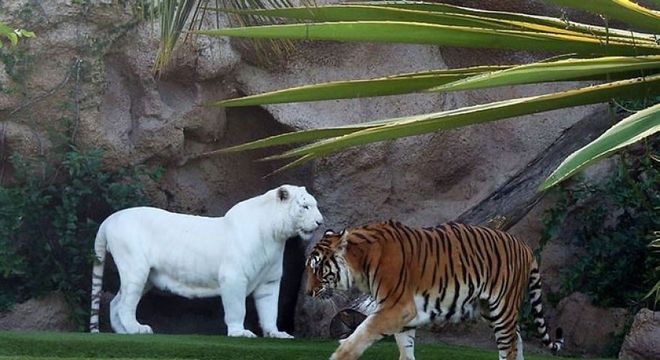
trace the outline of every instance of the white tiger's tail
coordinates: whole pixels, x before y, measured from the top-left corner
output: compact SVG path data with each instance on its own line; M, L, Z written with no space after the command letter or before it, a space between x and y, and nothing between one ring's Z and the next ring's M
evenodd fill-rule
M94 261L92 273L91 299L90 312L90 323L89 328L91 333L99 333L99 317L104 267L107 248L107 241L105 233L104 223L102 223L96 235L94 246Z

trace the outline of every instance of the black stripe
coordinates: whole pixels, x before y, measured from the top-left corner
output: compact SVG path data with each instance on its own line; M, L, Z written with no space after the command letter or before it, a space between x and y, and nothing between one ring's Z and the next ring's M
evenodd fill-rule
M459 294L460 286L459 281L458 283L458 278L454 277L454 290L453 288L454 293L454 297L451 304L447 314L445 315L445 319L448 320L452 317L456 310L457 302Z

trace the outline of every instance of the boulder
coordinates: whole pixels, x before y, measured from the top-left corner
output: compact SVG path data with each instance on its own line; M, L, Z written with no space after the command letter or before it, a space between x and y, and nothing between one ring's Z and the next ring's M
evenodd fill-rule
M635 316L633 323L629 332L625 338L619 355L619 359L632 360L641 360L660 359L660 311L654 311L644 308L639 311Z
M0 314L0 331L72 331L76 330L76 326L73 320L73 314L62 293L55 292L47 295L42 298L31 299L23 303L15 305L11 310Z
M592 305L589 296L576 292L558 302L556 314L550 323L552 327L562 327L564 331L565 345L565 351L569 353L595 355L601 355L605 352L615 339L624 329L626 323L630 317L628 310L621 308L603 308Z

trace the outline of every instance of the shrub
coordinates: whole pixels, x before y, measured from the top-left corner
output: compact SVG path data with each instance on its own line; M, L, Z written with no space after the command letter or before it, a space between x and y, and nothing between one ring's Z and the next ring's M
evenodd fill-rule
M569 226L573 232L571 241L584 247L585 251L574 264L562 271L561 297L576 291L580 291L591 296L594 304L602 306L636 307L644 305L652 308L656 305L651 301L643 302L643 298L660 278L658 267L660 259L649 251L648 247L652 234L660 228L660 217L657 212L660 207L660 174L657 158L652 154L657 152L660 142L658 138L648 141L644 148L638 147L636 152L625 152L617 161L617 169L605 181L596 184L580 179L560 187L555 193L557 200L555 207L547 211L544 217L544 240L557 237L564 226Z
M148 175L156 181L160 175L160 169L149 170L143 166L123 167L116 170L106 170L102 168L102 150L82 151L72 146L55 166L46 161L29 160L15 155L11 157L18 186L0 187L0 295L0 307L7 307L14 303L55 291L61 291L67 298L80 321L87 310L92 258L93 239L101 221L115 210L148 203L140 178Z

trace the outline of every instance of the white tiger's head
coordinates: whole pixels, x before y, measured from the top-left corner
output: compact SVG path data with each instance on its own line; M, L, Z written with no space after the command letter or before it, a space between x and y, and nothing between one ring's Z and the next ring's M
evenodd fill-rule
M317 206L317 202L315 198L307 192L305 187L294 186L290 185L282 185L276 191L277 200L283 205L288 208L290 225L299 236L305 240L310 240L314 232L323 222L323 218Z

